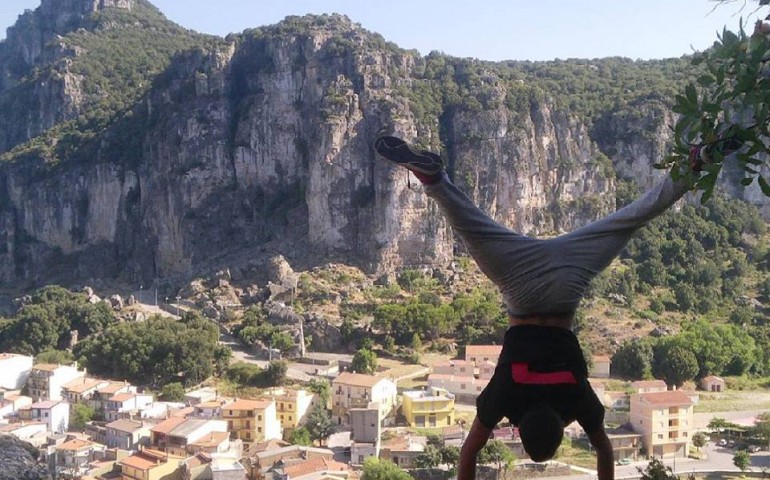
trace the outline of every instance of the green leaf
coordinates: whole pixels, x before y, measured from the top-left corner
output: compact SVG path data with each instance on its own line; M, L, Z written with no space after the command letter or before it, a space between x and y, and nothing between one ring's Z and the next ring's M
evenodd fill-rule
M762 175L757 177L759 185L764 195L770 197L770 186Z
M751 177L748 177L741 179L741 185L745 186L743 187L751 185L753 182L753 178Z

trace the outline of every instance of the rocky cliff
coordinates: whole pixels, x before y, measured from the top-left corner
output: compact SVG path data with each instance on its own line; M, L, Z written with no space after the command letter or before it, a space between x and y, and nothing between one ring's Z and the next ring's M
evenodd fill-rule
M451 98L444 86L428 73L439 61L400 49L339 15L287 19L281 23L175 53L164 70L147 79L148 85L97 129L75 130L69 137L52 135L71 118L79 118L85 126L98 98L110 98L110 83L95 92L79 88L88 78L72 72L87 55L78 48L72 29L88 29L97 12L148 8L144 1L43 0L40 9L23 14L0 47L0 102L14 107L0 112L1 150L6 152L0 171L0 282L10 285L107 279L128 283L164 281L170 284L197 274L283 254L299 269L332 260L343 261L375 274L407 266L442 266L451 261L456 245L444 220L413 178L375 157L371 144L379 133L393 133L442 153L456 182L497 219L524 233L550 234L572 229L614 208L615 170L604 151L633 175L650 176L650 164L664 154L666 113L653 115L655 133L626 139L618 133L597 146L586 125L521 80L510 81L482 62L457 61L449 78L463 98ZM50 81L25 82L24 72L45 67L51 70ZM609 119L618 131L628 127L628 119Z

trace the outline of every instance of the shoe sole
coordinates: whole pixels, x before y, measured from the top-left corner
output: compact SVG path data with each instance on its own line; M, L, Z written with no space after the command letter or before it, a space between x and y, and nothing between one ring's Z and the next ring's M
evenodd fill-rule
M421 173L427 175L438 175L443 169L443 163L437 154L427 151L423 151L419 152L415 150L402 140L395 137L380 137L375 142L374 146L377 153L387 160L397 164L409 170Z

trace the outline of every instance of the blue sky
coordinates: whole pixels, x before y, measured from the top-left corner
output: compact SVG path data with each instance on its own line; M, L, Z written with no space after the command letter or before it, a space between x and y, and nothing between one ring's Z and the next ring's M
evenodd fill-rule
M286 16L313 13L342 13L369 30L377 32L403 48L414 48L425 54L433 50L460 57L473 57L488 60L540 60L621 56L637 59L678 57L710 46L723 26L736 30L741 17L756 20L756 2L739 0L717 6L713 0L478 0L392 0L377 2L358 0L150 0L171 20L187 28L222 36L248 28L277 23ZM5 38L5 31L25 9L35 9L41 0L1 0L0 5L0 38Z

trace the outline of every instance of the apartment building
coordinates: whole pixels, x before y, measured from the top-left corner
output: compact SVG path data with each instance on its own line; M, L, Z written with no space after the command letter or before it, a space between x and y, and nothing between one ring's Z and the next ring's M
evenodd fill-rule
M339 425L350 423L349 414L349 408L367 408L370 402L379 402L380 418L385 418L391 415L397 403L397 393L396 384L389 379L363 374L344 372L332 381L332 420Z
M37 364L32 367L26 382L29 396L36 402L43 400L59 401L63 399L62 392L62 387L69 382L77 378L85 376L86 372L78 370L76 366L53 364Z
M280 439L282 435L280 423L277 418L275 401L269 400L252 400L240 399L222 407L222 418L227 421L228 429L231 433L231 438L242 440L246 449L253 443L273 439Z
M681 391L664 391L658 392L635 394L631 395L630 410L630 422L634 431L642 435L642 441L648 455L660 458L686 457L694 428L693 419L693 411L694 401L689 395Z

